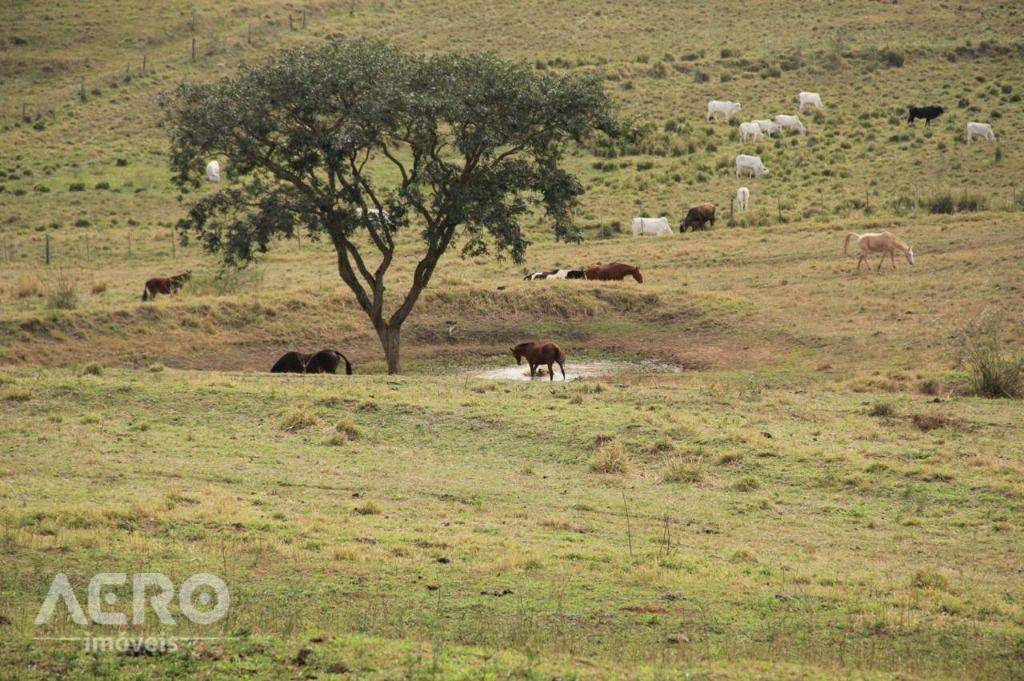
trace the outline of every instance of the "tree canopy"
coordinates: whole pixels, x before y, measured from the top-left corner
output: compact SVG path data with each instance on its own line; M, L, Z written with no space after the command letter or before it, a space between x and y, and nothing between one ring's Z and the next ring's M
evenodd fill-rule
M228 264L243 265L270 246L274 237L292 237L301 229L314 238L327 237L336 251L339 274L375 327L386 353L390 372L398 372L398 332L447 248L460 241L463 254L505 253L520 262L528 243L520 226L525 216L540 208L552 225L557 239L579 240L572 213L583 190L578 180L559 165L568 142L584 140L594 129L614 130L609 100L596 78L536 73L528 66L485 54L411 55L376 40L336 40L284 52L266 62L241 66L238 73L211 84L182 84L166 103L174 181L189 202L188 213L178 226L183 235L193 234ZM397 251L396 236L404 230L417 230L421 250L409 291L393 302L385 300L385 277ZM188 196L202 185L204 164L211 157L225 158L227 182L214 192Z

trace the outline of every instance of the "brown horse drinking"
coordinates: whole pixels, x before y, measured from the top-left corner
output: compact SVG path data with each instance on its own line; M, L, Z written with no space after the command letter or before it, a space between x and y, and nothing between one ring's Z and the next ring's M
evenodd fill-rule
M556 344L548 343L525 342L510 349L517 362L521 366L521 360L525 357L529 363L531 378L535 376L537 368L542 364L547 364L549 380L553 381L553 366L556 362L561 370L564 381L565 379L565 372L564 368L565 354Z
M177 292L191 277L191 270L167 278L159 277L147 280L144 287L144 291L142 295L142 301L146 301L155 298L158 293L169 295Z
M622 263L611 263L607 264L599 264L588 267L585 271L586 280L622 280L627 276L631 276L639 283L643 284L643 277L638 267Z

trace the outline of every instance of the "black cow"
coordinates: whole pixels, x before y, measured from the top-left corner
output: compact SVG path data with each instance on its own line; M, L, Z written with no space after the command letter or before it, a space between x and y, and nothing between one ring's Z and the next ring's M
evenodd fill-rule
M931 120L935 119L945 112L944 108L940 106L931 106L921 107L909 106L908 124L913 124L916 119L920 118L926 121L926 126L930 124Z

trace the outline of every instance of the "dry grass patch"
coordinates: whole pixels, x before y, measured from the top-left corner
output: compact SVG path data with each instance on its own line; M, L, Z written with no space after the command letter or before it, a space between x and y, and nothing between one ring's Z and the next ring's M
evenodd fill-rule
M628 456L622 444L617 441L611 441L600 446L590 462L590 470L597 473L608 474L627 474L632 467Z
M281 422L281 429L287 432L295 432L316 424L317 420L306 408L300 407L289 412L284 415Z

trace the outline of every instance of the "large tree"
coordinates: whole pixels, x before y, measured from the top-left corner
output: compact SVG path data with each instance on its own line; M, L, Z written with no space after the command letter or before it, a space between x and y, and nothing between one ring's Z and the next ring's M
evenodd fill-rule
M291 50L260 64L242 66L237 73L212 84L182 84L166 103L174 180L186 200L200 187L207 158L227 158L226 181L216 192L197 193L179 227L183 235L196 234L208 250L219 253L227 264L244 265L277 238L305 230L314 238L328 237L336 252L339 275L370 319L384 349L390 374L399 372L400 329L448 247L459 241L465 254L478 255L489 251L521 261L527 242L520 227L523 218L540 209L560 239L579 240L571 215L583 188L560 164L567 143L581 141L596 129L611 130L610 102L596 78L536 73L528 66L485 54L414 55L402 52L382 42L335 40L312 47ZM416 249L418 260L408 290L393 300L384 283L404 230L414 230L419 238L402 239L403 248Z

